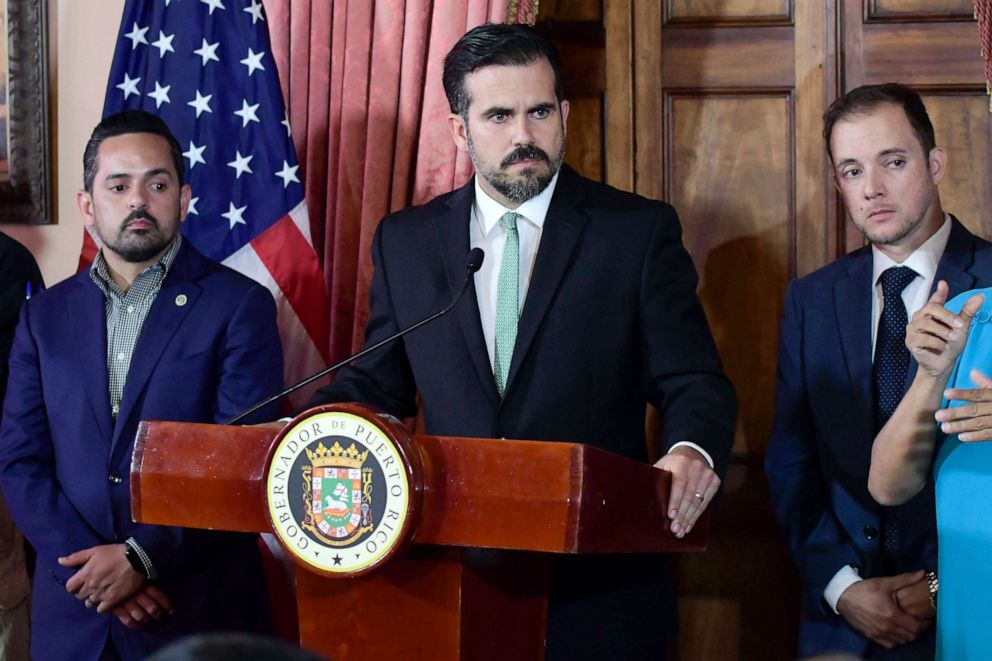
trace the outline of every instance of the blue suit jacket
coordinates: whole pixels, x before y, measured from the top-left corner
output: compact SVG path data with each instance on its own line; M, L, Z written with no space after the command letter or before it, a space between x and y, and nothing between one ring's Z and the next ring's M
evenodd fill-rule
M679 221L671 206L626 193L583 178L564 165L550 204L519 325L504 398L497 393L480 320L474 284L451 313L343 370L333 385L319 391L312 402L355 401L375 404L398 416L411 416L419 393L427 434L582 442L640 460L647 460L644 420L646 402L656 404L664 418L663 448L683 439L704 446L722 472L731 444L737 404L723 372L696 291L696 272L682 244ZM548 658L658 658L676 619L664 560L657 556L556 557L553 566L548 632ZM366 344L370 344L445 307L465 282L473 184L382 220L373 247L374 272Z
M146 319L135 348L116 423L109 405L104 295L84 271L30 300L23 308L10 359L10 376L0 436L0 482L15 521L39 554L34 580L32 657L51 659L97 659L110 637L122 658L138 658L191 631L268 627L256 536L136 524L131 519L129 471L136 428L140 420L159 419L221 423L281 386L282 361L273 300L265 288L204 257L185 240ZM114 617L87 610L62 585L75 571L59 567L57 558L88 547L122 541L133 536L148 553L160 575L158 583L175 605L175 614L135 632L125 628ZM261 412L259 419L271 419L278 411Z
M872 392L871 319L872 254L868 246L849 254L819 270L790 283L783 312L779 348L774 426L765 461L775 510L801 574L805 592L800 631L800 656L810 656L832 650L843 650L862 656L871 642L847 624L846 620L833 612L823 598L824 587L844 565L853 565L864 579L936 566L936 538L932 485L909 503L916 529L900 532L899 565L892 568L883 553L879 507L866 489L871 449L875 434ZM992 245L970 233L954 218L951 233L934 281L947 280L952 295L992 282ZM910 366L906 387L915 375L915 360Z

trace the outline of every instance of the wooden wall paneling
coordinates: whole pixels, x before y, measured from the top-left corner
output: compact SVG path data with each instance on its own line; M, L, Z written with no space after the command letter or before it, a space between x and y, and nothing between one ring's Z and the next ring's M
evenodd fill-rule
M603 162L603 105L601 97L573 96L570 100L570 113L568 123L568 136L566 144L566 162L582 175L598 181L604 181Z
M606 138L605 160L606 180L610 185L623 190L632 191L634 186L633 66L633 19L631 2L607 1L604 7L607 61L605 130Z
M829 162L822 137L822 113L836 96L839 84L836 62L836 0L825 0L821 2L800 2L796 5L794 45L795 78L796 218L794 262L790 270L796 277L807 274L831 261L842 241L837 221L837 197L833 193Z
M864 0L864 18L869 21L895 21L920 20L943 21L969 20L973 19L974 9L972 0Z
M700 274L700 294L729 378L738 386L740 405L735 453L763 452L770 429L776 342L782 295L792 271L795 206L794 192L794 110L791 90L747 91L708 93L666 93L666 162L668 166L665 195L684 219L684 240Z
M664 138L662 134L662 91L663 87L662 68L661 8L659 2L637 2L634 7L634 104L635 156L634 171L636 192L651 199L662 199L664 163L663 152Z
M791 24L793 0L658 0L664 3L666 25L694 24L727 25L755 23L768 24Z
M863 25L862 63L863 79L864 84L882 83L895 80L910 85L922 85L938 82L943 85L956 85L971 84L984 79L977 22L968 22L895 24L869 23Z
M589 15L578 11L585 4L558 2L559 14L543 15L544 4L536 27L540 32L553 41L559 50L565 95L570 104L565 161L583 175L600 181L604 181L604 103L606 88L606 71L605 38L602 20L561 20L561 16Z
M948 155L947 174L940 186L941 201L945 210L954 214L972 231L984 237L992 237L992 217L988 214L992 204L992 127L988 106L988 98L983 89L921 91L935 129L937 144L945 149Z
M792 28L787 26L744 26L721 28L684 27L663 29L662 79L666 88L723 88L739 86L745 81L748 87L773 87L794 84L794 76Z

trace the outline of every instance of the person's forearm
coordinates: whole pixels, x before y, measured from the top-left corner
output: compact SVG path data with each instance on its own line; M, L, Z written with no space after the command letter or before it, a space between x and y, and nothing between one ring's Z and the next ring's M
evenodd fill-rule
M868 486L871 494L881 505L894 505L906 502L923 488L931 465L936 437L936 423L934 415L941 403L949 375L934 377L920 370L890 419L876 437L872 449Z

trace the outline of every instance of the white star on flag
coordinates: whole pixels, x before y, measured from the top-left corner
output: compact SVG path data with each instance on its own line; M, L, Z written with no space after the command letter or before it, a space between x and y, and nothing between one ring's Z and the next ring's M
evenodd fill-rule
M189 168L191 171L197 163L207 164L202 155L206 148L205 144L198 147L191 140L189 143L189 149L185 152L183 152L183 156L187 157L190 161Z
M229 220L230 225L229 229L233 230L236 225L241 224L246 224L246 222L243 218L243 212L247 209L247 205L241 207L237 207L236 208L232 201L229 205L229 209L227 213L222 213L221 216Z
M202 65L205 66L210 60L220 62L219 58L216 54L216 52L220 42L209 44L204 37L200 48L192 52L202 58Z
M125 71L123 82L115 86L117 88L122 90L124 94L125 100L132 94L140 96L140 93L137 86L141 79L140 77L131 79Z
M154 42L151 45L159 49L160 53L160 58L164 56L166 52L176 52L171 44L176 34L166 35L160 30L158 39Z
M249 13L252 17L252 23L253 25L259 20L265 21L262 15L262 5L256 0L251 0L251 5L243 9L243 11Z
M221 0L199 0L203 3L209 6L209 15L213 16L212 15L215 9L226 9L226 8Z
M205 96L201 95L200 91L196 89L196 98L186 104L196 109L196 117L199 118L202 112L212 113L212 109L210 108L209 103L213 96L212 94Z
M247 100L243 100L243 104L241 110L235 111L232 113L242 118L243 123L242 127L245 127L252 121L261 123L256 113L256 112L260 104L248 105Z
M149 44L145 36L149 29L148 27L140 28L136 22L134 21L132 31L124 35L126 38L131 40L132 44L132 50L140 44Z
M287 135L289 137L291 137L291 129L288 116L288 110L284 114L284 119L280 123L286 127Z
M282 179L283 181L284 188L288 187L289 183L293 182L300 183L296 173L298 170L299 165L290 166L286 160L283 160L283 169L274 174Z
M163 88L158 81L155 81L155 90L146 95L156 100L156 108L161 107L162 103L171 103L171 99L169 97L169 91L172 85L168 85Z
M257 70L265 70L264 65L260 62L265 53L264 51L256 53L250 48L248 50L248 56L244 59L240 60L240 63L248 67L248 73L249 77Z
M190 214L199 215L197 210L196 205L199 200L199 197L192 197L189 203L187 213Z
M236 152L236 157L234 161L227 163L227 165L235 170L235 175L237 179L245 172L254 174L249 165L254 155L241 156L239 149Z

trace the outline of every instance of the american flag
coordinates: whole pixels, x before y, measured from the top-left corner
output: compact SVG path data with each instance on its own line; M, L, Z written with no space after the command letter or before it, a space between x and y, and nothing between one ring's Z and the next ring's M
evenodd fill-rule
M265 13L260 0L128 0L125 7L104 103L104 116L124 109L139 108L158 114L168 123L184 151L187 181L193 189L189 215L181 231L200 251L267 286L277 301L288 383L294 382L326 365L328 323L323 278L313 245L303 187L268 35ZM92 260L96 252L95 236L85 235L81 265ZM293 403L305 403L306 393L298 393Z

